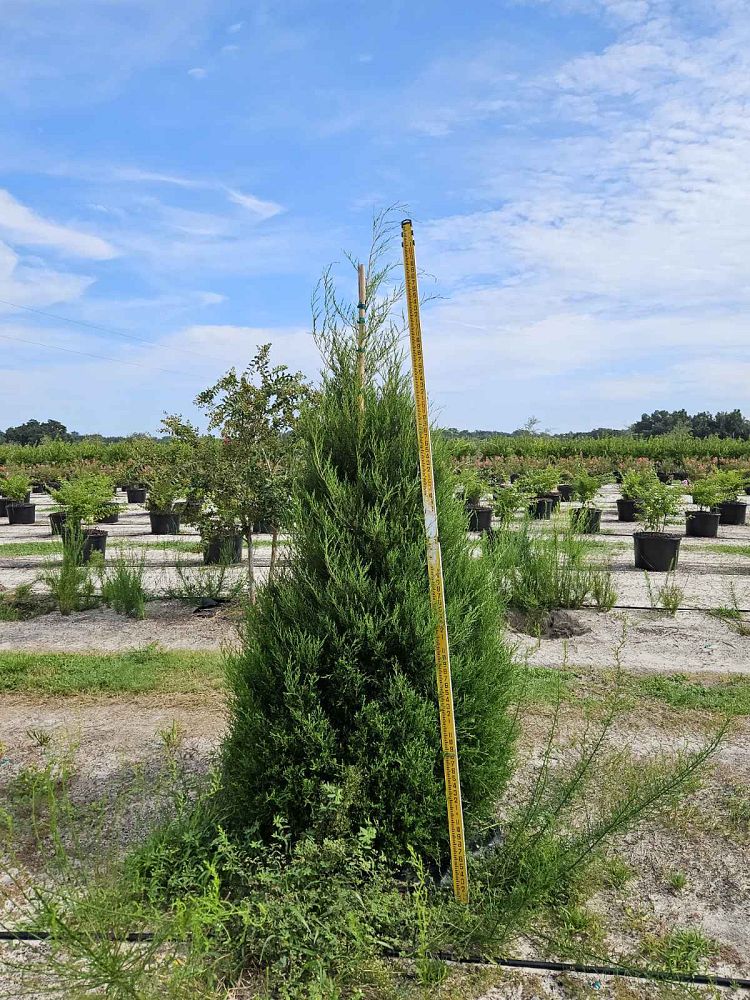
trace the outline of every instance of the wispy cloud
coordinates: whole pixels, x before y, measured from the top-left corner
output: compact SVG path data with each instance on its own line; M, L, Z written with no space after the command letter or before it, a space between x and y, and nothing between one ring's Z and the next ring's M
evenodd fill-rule
M262 219L270 218L278 214L283 211L283 207L275 202L262 200L252 195L243 193L232 189L227 189L229 199L236 204L250 211Z
M44 218L19 202L6 190L0 189L0 231L13 241L24 245L52 247L70 255L97 260L105 260L116 256L116 249L99 237L74 228L52 222Z

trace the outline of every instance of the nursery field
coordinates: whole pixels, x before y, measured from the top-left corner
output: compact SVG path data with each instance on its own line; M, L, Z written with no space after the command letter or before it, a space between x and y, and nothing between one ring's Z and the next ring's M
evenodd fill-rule
M557 905L537 934L519 936L512 949L515 956L589 961L619 954L633 966L748 977L750 946L750 525L722 526L717 539L682 538L678 567L672 573L646 573L633 567L633 524L617 521L617 485L603 485L595 499L602 510L600 534L579 537L586 566L605 575L607 585L577 604L534 615L510 611L507 637L522 665L518 698L522 734L509 799L520 797L554 728L554 766L560 766L617 701L617 716L607 730L606 745L617 754L618 771L600 780L636 780L642 768L657 769L660 754L693 751L725 724L727 729L702 782L642 826L615 839L594 871L590 894ZM15 837L16 865L2 875L4 925L23 917L24 886L50 878L44 846L64 840L97 873L172 812L208 777L227 724L222 651L236 644L245 565L203 566L200 534L189 526L172 535L152 535L147 510L138 504L126 505L108 531L105 566L90 568L91 606L63 615L50 604L48 580L62 564L62 546L49 529L50 496L38 492L34 525L0 524L0 809ZM362 997L524 998L641 997L717 995L713 987L458 965L440 971L393 958L372 973L374 985ZM107 568L119 563L139 570L146 598L142 617L130 617L98 602ZM33 976L46 945L4 943L4 959L17 966L0 973L0 997L40 996ZM515 521L509 530L545 539L566 531L572 505L564 502L550 521ZM255 537L258 580L264 581L270 559L270 536ZM226 995L236 999L262 996L250 982ZM491 559L487 541L473 534L475 558ZM723 997L748 994L723 988Z

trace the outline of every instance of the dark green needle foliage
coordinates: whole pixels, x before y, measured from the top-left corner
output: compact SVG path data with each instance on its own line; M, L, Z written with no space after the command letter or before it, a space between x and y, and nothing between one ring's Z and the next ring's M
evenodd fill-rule
M378 294L390 274L378 261L388 247L387 230L376 223L374 254L369 263L366 374L363 389L358 382L354 311L338 302L329 274L325 276L316 334L325 364L319 396L302 416L298 432L302 451L295 490L290 568L260 592L256 606L248 610L241 651L230 660L231 718L223 756L224 798L234 827L269 838L279 817L293 835L341 836L374 826L378 843L396 861L407 856L407 846L439 862L447 855L446 816L414 410L409 373L399 343L400 325L391 317L400 292ZM515 727L507 712L514 666L502 639L501 608L480 560L471 556L462 504L454 498L455 480L440 440L434 442L436 484L445 579L464 807L469 831L490 819L511 765Z

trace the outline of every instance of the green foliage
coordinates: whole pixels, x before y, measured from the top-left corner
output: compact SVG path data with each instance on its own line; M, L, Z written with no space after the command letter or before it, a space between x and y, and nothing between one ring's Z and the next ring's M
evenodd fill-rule
M79 529L65 532L63 544L63 558L60 564L48 562L41 574L41 580L47 587L61 614L66 615L93 607L96 603L95 590L89 565L84 565L82 556L83 544L83 535Z
M465 502L474 505L479 504L482 497L488 490L488 486L486 481L480 474L476 468L472 466L468 466L461 470L459 477L459 483L462 489Z
M642 468L629 470L623 475L621 487L622 498L629 500L638 500L643 492L647 490L655 483L659 482L658 477L653 467L649 465Z
M575 498L585 506L591 506L592 502L596 496L602 484L600 477L592 475L585 470L579 470L572 479L573 494Z
M527 521L516 528L502 528L494 533L485 551L492 580L504 604L534 617L551 610L565 608L578 608L592 600L607 611L614 603L616 598L608 569L589 565L586 561L587 546L571 531L555 528L551 532L542 534L533 532Z
M0 484L0 488L3 496L16 502L24 502L31 486L30 478L22 473L16 473L7 476Z
M105 475L88 473L63 482L59 488L49 490L52 497L59 506L58 509L64 510L70 523L78 523L93 524L111 513L113 502L113 483L110 477Z
M684 600L685 590L678 584L674 573L668 573L664 583L654 592L649 574L644 572L646 587L652 609L661 608L674 617Z
M714 474L712 478L719 496L718 502L731 501L736 501L744 490L744 477L737 472L730 470L719 470Z
M531 497L535 497L550 493L555 490L558 484L559 478L557 469L553 467L548 467L528 472L521 476L518 482L522 490Z
M145 603L147 595L143 584L146 564L144 551L139 554L129 553L122 550L109 560L107 566L100 569L100 584L102 601L119 613L135 619L143 619L145 615Z
M719 504L724 498L720 481L717 481L716 475L694 482L691 487L693 502L702 509L709 510Z
M668 520L678 514L681 508L682 487L665 484L655 478L642 483L637 496L638 504L637 513L638 519L643 523L645 531L652 532L663 532L666 528Z
M178 499L183 496L187 485L187 478L184 467L161 459L152 466L144 469L142 480L148 490L146 505L149 511L158 514L171 514L175 509L175 505Z
M512 521L517 511L526 507L530 499L528 492L519 483L515 483L495 490L493 506L494 512L504 526Z
M378 842L394 860L406 857L409 846L422 855L443 859L447 851L444 786L435 679L432 617L430 613L413 397L387 321L368 332L368 356L380 360L363 387L358 382L355 330L336 328L331 317L321 341L328 362L316 404L305 411L299 423L300 463L294 494L289 569L261 591L242 632L243 649L229 659L230 723L223 755L224 798L234 828L254 829L269 838L277 815L283 817L295 839L312 831L325 836L332 798L340 802L338 822L352 832L373 824ZM456 483L443 442L435 441L435 470L463 790L468 829L473 830L490 815L509 771L514 727L506 712L513 676L511 657L501 639L502 621L499 600L481 561L472 557L462 502L455 498ZM376 285L370 279L367 298L377 312Z
M236 600L241 596L244 582L231 572L232 563L228 560L214 565L202 565L187 561L178 556L174 567L177 580L165 587L164 597L198 604L203 598L219 602Z
M660 937L651 936L644 943L643 952L651 962L669 972L698 973L706 969L707 961L718 954L718 944L710 939L698 928L677 928Z

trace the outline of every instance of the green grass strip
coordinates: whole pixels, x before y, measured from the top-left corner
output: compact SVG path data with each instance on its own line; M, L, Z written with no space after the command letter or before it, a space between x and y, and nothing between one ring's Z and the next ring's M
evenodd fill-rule
M48 540L50 541L36 541L22 542L0 543L0 558L9 558L27 556L35 556L39 555L48 556L62 553L62 544L58 541Z
M0 651L0 692L33 692L62 695L89 693L133 694L154 692L195 693L222 689L224 678L221 653L213 651L166 651L148 646L143 648L115 653L30 652Z
M743 716L750 715L750 677L740 676L732 676L706 684L701 683L684 675L660 676L634 678L631 682L636 692L650 698L665 702L673 707L708 711L733 716Z
M750 544L746 545L713 544L705 546L706 551L714 553L750 557Z

